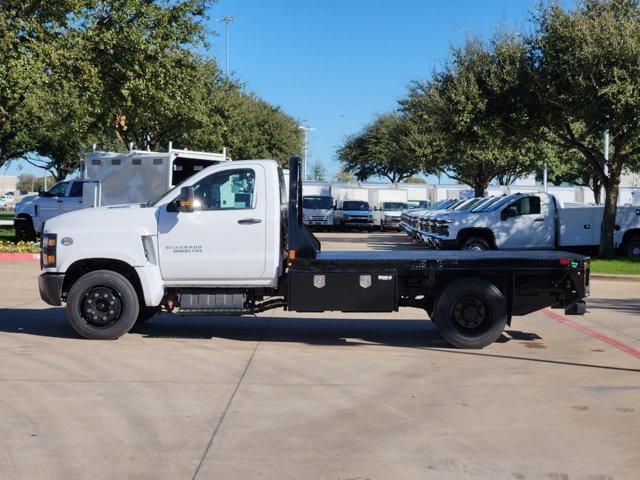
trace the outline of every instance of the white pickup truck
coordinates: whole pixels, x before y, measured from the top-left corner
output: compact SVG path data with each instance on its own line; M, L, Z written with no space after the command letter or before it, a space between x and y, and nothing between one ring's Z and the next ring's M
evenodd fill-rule
M600 239L603 207L591 206L574 206L562 207L553 195L541 193L533 194L523 194L518 193L503 197L478 212L446 212L435 217L420 231L427 244L441 249L462 249L478 251L496 249L567 249L571 250L594 249L599 245ZM640 208L631 206L619 206L616 220L615 245L623 254L633 257L640 257Z
M386 250L366 252L321 252L320 243L302 222L301 160L292 157L288 209L283 171L274 160L254 160L227 162L206 168L151 204L103 207L81 210L56 217L46 222L42 239L41 264L44 272L39 278L40 295L45 302L57 306L66 303L68 321L79 334L90 339L115 339L130 330L136 322L144 322L163 309L185 315L244 315L279 307L298 312L391 312L403 307L424 308L446 340L457 347L480 348L497 340L513 315L524 315L548 306L564 307L566 313L585 313L584 297L589 293L589 258L560 252L441 252L430 250Z

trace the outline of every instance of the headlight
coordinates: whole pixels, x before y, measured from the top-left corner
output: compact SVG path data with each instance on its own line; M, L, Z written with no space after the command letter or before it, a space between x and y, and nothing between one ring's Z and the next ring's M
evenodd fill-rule
M45 234L42 236L41 253L41 267L56 267L57 234Z

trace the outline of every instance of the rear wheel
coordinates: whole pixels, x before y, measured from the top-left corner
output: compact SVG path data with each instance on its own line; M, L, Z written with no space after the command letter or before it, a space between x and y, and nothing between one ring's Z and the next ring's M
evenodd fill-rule
M471 237L463 243L462 249L472 251L480 251L491 250L490 246L488 242L482 238L478 237Z
M472 278L457 281L448 286L440 295L433 310L432 319L442 336L455 347L462 348L482 348L496 341L500 336L507 322L507 304L506 299L495 285L483 279Z
M634 236L625 242L624 252L627 257L634 258L640 258L640 236Z
M82 336L89 339L97 339L110 340L117 339L132 328L139 316L140 310L139 300L134 288L127 278L115 272L107 270L97 270L84 275L72 286L67 297L67 317L73 328Z

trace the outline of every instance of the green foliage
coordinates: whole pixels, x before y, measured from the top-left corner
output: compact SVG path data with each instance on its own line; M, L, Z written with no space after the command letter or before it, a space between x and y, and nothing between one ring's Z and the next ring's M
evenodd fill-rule
M423 141L418 147L418 154L429 158L438 171L474 188L476 196L481 196L492 180L497 177L504 184L508 184L538 168L545 157L544 148L539 143L516 137L506 129L500 116L491 103L489 94L491 83L497 81L497 75L516 74L517 70L504 67L523 46L512 39L504 40L502 44L496 40L489 48L478 40L470 40L461 48L453 48L451 60L443 71L435 74L430 81L413 83L410 87L408 97L400 102L402 107L422 133L417 138Z
M309 177L311 180L318 181L325 181L327 173L326 168L320 162L316 162L311 165L311 171Z
M135 148L161 150L171 141L178 148L219 151L226 145L232 158L272 157L282 161L301 149L301 136L295 121L278 108L242 91L241 86L222 77L215 62L202 56L199 51L205 45L207 0L54 0L42 9L42 1L9 1L0 3L0 164L21 158L62 178L75 169L94 142L106 150L125 150L131 142Z
M421 177L416 176L412 176L407 178L404 180L404 183L411 184L425 184L427 183L425 179Z
M356 179L353 173L347 170L343 166L338 172L335 176L334 180L337 182L346 183L355 183Z
M406 117L399 113L388 113L377 117L374 122L366 126L361 133L348 137L338 151L338 158L343 164L343 169L353 173L358 180L363 181L371 177L385 177L394 183L399 182L420 172L425 169L424 161L409 147L411 137L414 132L414 127Z

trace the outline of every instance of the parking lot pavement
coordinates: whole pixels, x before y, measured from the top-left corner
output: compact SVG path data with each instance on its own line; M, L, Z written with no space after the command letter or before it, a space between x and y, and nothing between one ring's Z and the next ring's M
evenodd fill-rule
M46 307L38 298L36 280L38 269L33 263L0 263L0 478L151 478L280 479L284 478L353 479L636 479L640 470L640 383L639 284L593 281L588 315L567 318L558 309L515 318L499 342L479 351L448 348L421 310L409 309L390 314L296 314L277 310L257 317L233 318L176 317L165 313L113 343L78 339L67 323L62 309ZM324 249L380 248L382 244L405 241L401 234L343 234L321 234Z

